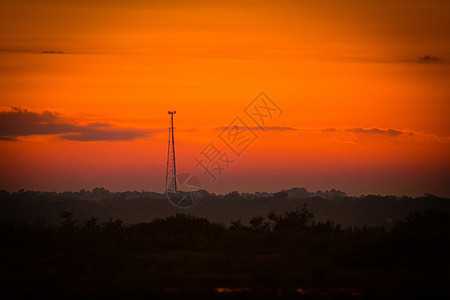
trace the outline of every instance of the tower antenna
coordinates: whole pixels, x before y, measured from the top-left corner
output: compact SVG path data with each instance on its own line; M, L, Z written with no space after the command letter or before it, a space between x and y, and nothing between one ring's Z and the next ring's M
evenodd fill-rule
M174 130L173 123L174 115L177 111L167 111L171 116L171 123L169 129L169 134L168 149L167 158L166 179L165 192L177 192L177 188L176 167L175 153L174 134Z

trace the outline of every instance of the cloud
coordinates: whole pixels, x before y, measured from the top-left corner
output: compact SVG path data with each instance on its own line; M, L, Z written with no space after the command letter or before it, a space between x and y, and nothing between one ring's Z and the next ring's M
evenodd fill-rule
M66 52L68 51L44 50L40 51L33 48L29 48L25 47L23 48L0 48L0 53L5 53L26 54L34 54L38 55L45 54L50 54L61 55L65 54L76 55L81 55L85 54L92 55L110 53L112 52L98 51L89 50L79 51L81 50Z
M0 136L0 141L17 141L17 139L15 138L10 137L6 137Z
M294 131L298 129L291 127L270 126L267 126L263 128L254 126L242 127L244 126L237 126L238 129L247 129L265 131ZM228 126L222 126L218 127L215 127L214 130L223 130L228 129Z
M407 57L403 56L366 56L368 57L362 56L346 56L341 58L348 60L360 62L375 63L384 63L382 64L391 63L397 64L400 63L423 63L446 64L449 62L443 57L434 55L430 55L426 54L417 58L410 56Z
M0 112L0 140L7 141L17 141L21 137L36 135L58 135L60 139L85 142L86 141L130 141L139 138L147 137L161 130L155 130L115 127L108 123L89 123L85 125L81 125L73 121L63 119L56 113L48 111L38 112L31 111L17 107L12 107L10 111L6 111Z
M377 128L365 129L358 127L360 128L356 128L346 129L347 132L350 132L362 134L376 134L381 135L396 136L404 134L406 134L407 133L399 130L389 129L381 129Z
M392 141L413 142L435 142L449 144L450 142L450 137L440 136L433 134L407 129L379 128L377 127L366 128L358 127L308 127L301 127L297 128L289 127L282 127L275 126L271 127L266 127L266 131L289 131L296 135L299 134L308 136L312 138L315 137L331 143L347 143L356 144L361 138L373 136L374 141L376 137L383 139L384 138ZM237 128L242 129L249 128L252 130L263 130L258 127L242 127L240 126ZM227 128L226 126L212 128L215 130L223 130Z
M263 129L260 127L252 127L252 129L257 130L277 131L293 131L297 130L296 128L288 127L271 126L267 126Z
M111 127L111 124L102 122L96 122L94 123L89 123L86 125L87 127L96 128L100 128Z
M323 129L322 130L322 131L327 132L335 132L338 130L335 128L325 128Z
M442 57L439 57L431 55L425 55L419 58L419 60L420 62L425 63L433 63L442 62Z
M66 52L62 51L46 50L44 50L39 53L44 54L66 54Z
M388 128L389 129L375 128L365 128L358 127L354 128L319 128L299 129L300 131L315 132L319 131L332 136L330 141L335 142L356 143L361 136L374 136L389 138L392 140L400 140L404 142L435 142L448 144L450 141L450 137L445 137L419 131L415 131L407 129L403 130Z
M93 131L81 133L73 134L68 134L61 136L61 139L67 140L84 142L93 141L130 141L145 135L141 132L137 131L130 131L130 129L125 130L121 130L101 131Z

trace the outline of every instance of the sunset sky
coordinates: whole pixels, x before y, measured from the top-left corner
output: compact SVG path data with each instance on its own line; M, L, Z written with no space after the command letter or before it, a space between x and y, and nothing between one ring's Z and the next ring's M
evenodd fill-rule
M164 192L169 119L168 110L175 110L175 134L177 171L195 174L207 190L215 193L264 191L273 192L294 187L304 187L311 191L337 189L352 195L368 194L421 195L427 192L450 198L450 0L416 1L412 0L271 1L31 0L1 0L0 5L0 189L10 190L73 191L103 187L112 191L141 190ZM234 162L213 181L194 160L211 142ZM239 156L222 140L224 130L238 117L244 122L243 129L257 136ZM244 110L263 91L279 109L266 123L263 131Z

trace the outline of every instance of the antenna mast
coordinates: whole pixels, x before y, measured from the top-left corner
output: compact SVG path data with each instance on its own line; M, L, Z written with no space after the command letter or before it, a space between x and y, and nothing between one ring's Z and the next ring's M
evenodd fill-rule
M174 133L173 121L174 115L177 111L167 111L171 116L171 123L169 129L169 134L168 149L167 160L166 177L166 181L165 192L177 192L176 166L175 154Z

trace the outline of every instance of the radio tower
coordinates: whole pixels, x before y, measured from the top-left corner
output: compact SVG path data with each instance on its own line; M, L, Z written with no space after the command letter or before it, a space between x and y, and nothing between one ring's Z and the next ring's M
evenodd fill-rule
M166 179L165 192L177 192L176 166L175 153L174 135L173 118L176 111L167 111L171 116L171 125L169 128L168 152L167 157Z

